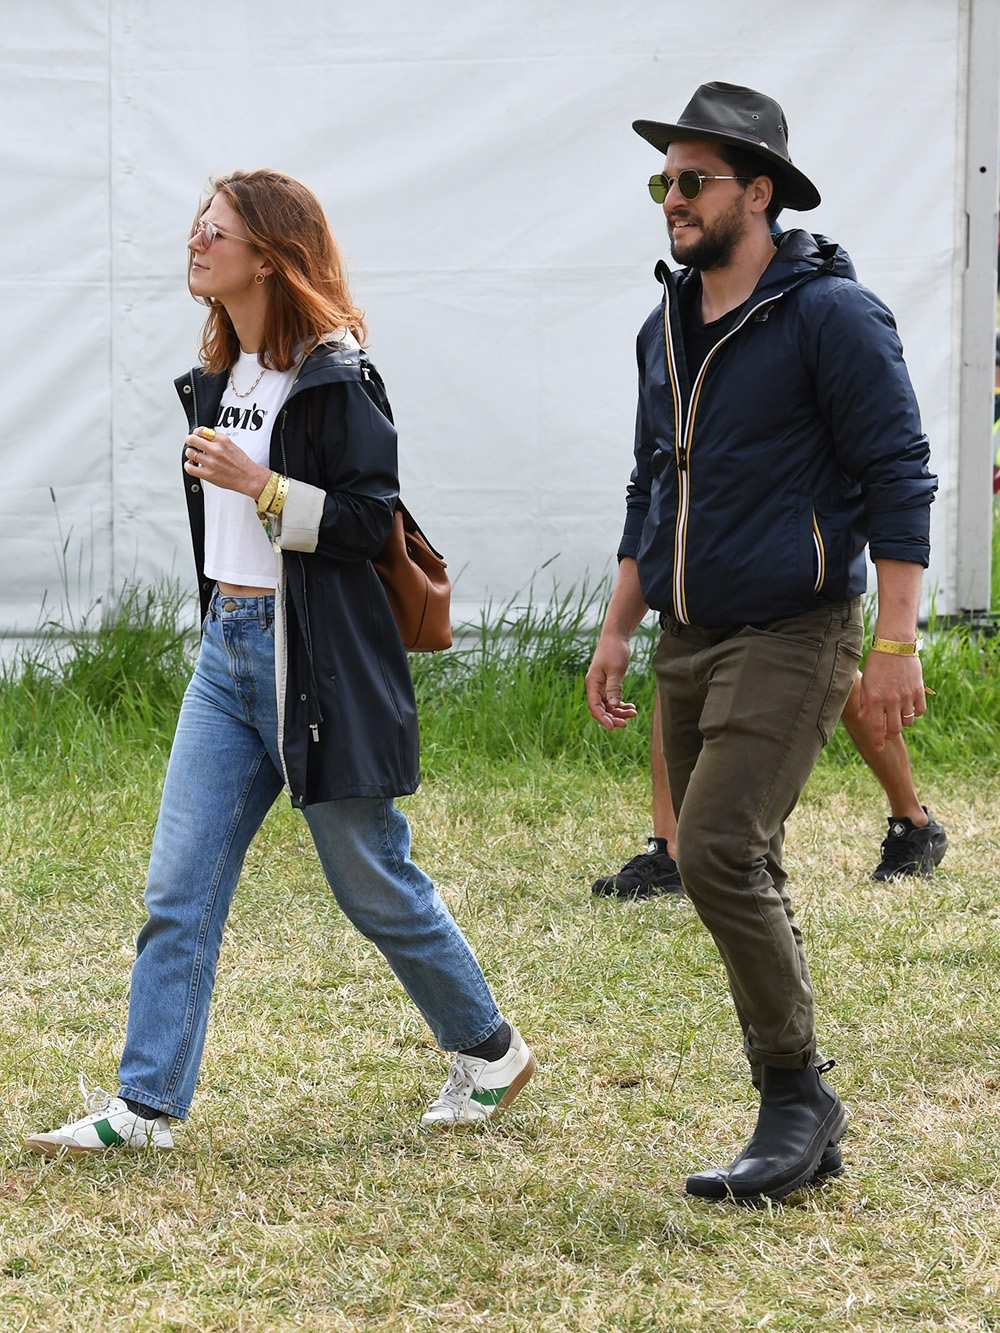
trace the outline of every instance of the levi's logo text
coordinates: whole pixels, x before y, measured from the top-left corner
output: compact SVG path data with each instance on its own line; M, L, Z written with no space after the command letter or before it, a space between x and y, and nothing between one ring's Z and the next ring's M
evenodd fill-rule
M222 408L216 426L230 434L234 430L258 431L263 427L266 413L254 403L250 406L245 408L233 406L226 406Z

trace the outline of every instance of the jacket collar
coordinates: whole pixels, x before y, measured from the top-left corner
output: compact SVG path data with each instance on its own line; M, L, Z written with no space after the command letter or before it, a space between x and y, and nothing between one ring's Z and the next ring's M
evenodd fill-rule
M745 305L749 306L770 298L775 298L811 279L824 274L830 274L856 281L856 273L849 255L838 243L822 235L812 234L802 229L792 229L775 236L776 254L763 273ZM700 284L700 272L690 268L673 271L663 259L655 267L655 275L660 284L671 283L679 291L691 283Z

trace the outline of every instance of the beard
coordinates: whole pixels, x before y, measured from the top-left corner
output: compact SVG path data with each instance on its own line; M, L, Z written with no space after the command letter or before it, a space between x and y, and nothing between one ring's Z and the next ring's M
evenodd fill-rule
M702 271L728 266L738 245L746 233L746 220L743 197L739 196L733 203L710 227L702 226L699 238L685 247L683 242L678 246L668 224L672 257L679 264Z

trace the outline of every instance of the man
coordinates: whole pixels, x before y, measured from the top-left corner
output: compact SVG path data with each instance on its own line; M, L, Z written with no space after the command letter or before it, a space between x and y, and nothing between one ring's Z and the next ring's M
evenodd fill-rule
M625 726L636 710L620 700L632 634L649 607L658 610L664 631L654 658L669 782L678 811L677 854L684 887L722 956L761 1103L754 1135L728 1168L690 1175L687 1192L710 1198L779 1198L838 1167L847 1112L817 1063L812 986L781 863L784 824L849 697L861 652L866 540L879 582L876 635L863 672L859 712L875 752L926 710L915 628L935 480L927 471L928 447L891 315L877 298L857 283L849 259L834 243L796 229L771 236L780 208L811 209L820 202L815 186L789 159L784 114L776 101L747 88L716 82L700 87L675 125L637 120L634 129L667 156L662 174L650 180L650 193L663 207L678 274L656 267L665 295L638 335L639 397L635 452L618 576L587 680L589 708L604 727Z
M841 719L858 751L882 786L890 808L887 833L881 844L880 859L869 878L880 881L910 876L931 876L949 847L946 831L921 801L915 788L908 752L902 735L887 736L883 750L875 751L870 743L867 724L859 718L861 676L858 672ZM595 895L632 899L646 899L662 895L684 893L676 861L676 824L665 761L662 754L660 708L657 700L653 708L650 744L653 831L644 851L631 858L616 874L601 876L591 886Z

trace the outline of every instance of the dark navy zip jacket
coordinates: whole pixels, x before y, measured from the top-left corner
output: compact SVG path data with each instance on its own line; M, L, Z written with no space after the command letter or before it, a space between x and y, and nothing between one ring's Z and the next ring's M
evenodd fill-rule
M715 627L761 624L857 596L866 590L865 544L873 556L928 564L929 508L937 484L927 467L929 452L892 315L876 296L857 282L849 256L829 239L793 229L777 238L779 249L741 311L735 327L715 345L700 367L686 365L678 307L678 289L701 278L691 269L675 275L661 262L655 271L664 288L664 300L645 322L638 338L639 395L634 468L627 493L627 515L618 557L636 557L644 600L682 622Z
M416 708L407 657L381 583L370 562L389 537L398 493L396 434L378 375L364 353L334 343L317 346L306 358L270 433L269 467L305 484L290 491L275 540L281 547L281 579L277 593L275 649L279 713L279 741L287 784L295 807L349 797L390 797L415 791L419 781L419 749ZM215 424L226 377L195 369L175 381L190 427ZM203 617L215 584L204 575L204 502L199 479L184 474ZM296 514L305 516L297 528L291 528Z

